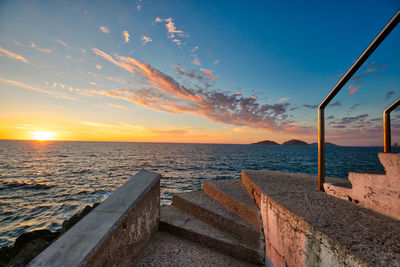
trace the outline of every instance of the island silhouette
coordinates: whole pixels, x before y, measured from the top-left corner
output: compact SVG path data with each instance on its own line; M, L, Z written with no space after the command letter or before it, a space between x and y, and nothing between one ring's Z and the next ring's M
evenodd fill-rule
M270 140L265 140L254 143L251 143L251 145L276 145L295 146L316 146L319 144L317 143L310 143L310 144L304 141L296 139L293 139L289 140L280 144L274 141ZM328 146L339 146L337 145L329 142L325 142L325 145Z

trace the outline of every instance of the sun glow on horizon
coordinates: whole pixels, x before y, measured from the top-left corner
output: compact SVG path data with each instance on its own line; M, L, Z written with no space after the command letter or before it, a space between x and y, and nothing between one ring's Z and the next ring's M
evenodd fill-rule
M34 140L41 141L54 140L55 134L54 132L44 131L34 131L36 132L31 132L32 139Z

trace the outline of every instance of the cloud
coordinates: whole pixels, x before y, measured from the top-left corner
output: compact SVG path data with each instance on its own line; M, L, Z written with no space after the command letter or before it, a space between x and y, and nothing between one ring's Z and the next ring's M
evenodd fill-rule
M199 46L195 46L191 51L192 53L196 52L199 48Z
M140 11L142 7L140 4L139 5L138 3L136 7L138 11Z
M193 61L191 63L195 65L201 65L201 63L198 57L195 57Z
M190 70L192 71L185 71L183 67L179 64L177 64L174 69L174 70L178 72L179 75L182 75L196 80L201 81L207 80L216 81L217 77L213 76L212 75L213 71L212 70L204 69L200 69L200 72L199 72L195 69Z
M99 29L104 33L109 34L110 32L108 28L104 26L100 26Z
M387 100L391 98L395 92L393 91L388 91L385 96L385 100Z
M102 70L102 67L99 63L98 65L97 63L96 68L100 70L101 68Z
M146 36L142 36L142 45L146 45L148 42L152 42L152 39L151 38Z
M3 54L10 58L12 58L16 59L25 63L28 63L28 61L22 56L7 50L0 46L0 55Z
M358 90L360 86L360 85L355 86L351 84L348 86L348 88L350 91L349 90L349 95L351 95L355 94Z
M121 105L114 104L110 103L107 104L110 106L116 108L122 109L126 109L126 107Z
M60 44L66 48L70 48L69 47L66 43L62 41L57 39L56 42Z
M336 118L332 115L331 115L327 117L328 121L330 119L334 119Z
M383 64L379 64L371 63L373 64L365 65L364 67L360 74L357 74L353 76L350 80L351 81L360 83L362 79L371 78L373 79L378 77L375 75L379 72L381 72L388 68L388 65Z
M317 109L318 107L318 105L315 105L305 104L301 106L311 109Z
M288 120L287 110L290 104L288 103L260 104L255 97L246 97L234 93L224 92L197 87L190 88L180 84L170 76L163 73L153 67L147 63L134 58L129 57L117 56L113 57L99 49L93 48L93 52L114 64L131 73L134 79L138 79L143 86L132 89L118 89L113 92L92 90L90 92L94 94L108 96L114 98L123 99L154 110L171 113L184 113L198 115L214 121L237 126L244 126L263 129L276 132L314 133L315 129L311 127L301 127Z
M361 104L356 104L352 105L349 109L350 110L354 110Z
M18 46L23 47L23 45L19 42L15 40L14 43L14 44Z
M156 23L166 22L165 26L167 30L167 37L173 39L173 42L178 43L176 44L180 45L183 43L178 39L175 37L178 36L183 38L184 37L188 37L187 33L186 35L182 30L177 30L172 18L162 19L158 17L155 20Z
M330 107L341 106L341 103L338 101L336 101L330 104L329 105Z
M124 42L127 43L128 43L130 39L130 35L128 31L126 30L125 29L122 33L123 39L124 37Z
M31 48L33 48L38 51L42 53L51 53L52 51L51 49L41 48L40 48L33 42L31 42L30 45Z
M214 61L214 63L215 65L219 63L220 61L220 59L218 59Z
M64 95L56 93L56 92L49 91L39 87L29 85L22 82L11 80L10 80L0 77L0 82L6 83L11 85L27 89L38 92L54 96L55 98L59 98L68 100L77 101L77 99Z
M87 51L85 49L81 48L81 52L84 54L87 54Z
M334 128L342 129L347 127L347 126L351 124L357 123L359 124L353 125L351 127L358 128L363 126L363 123L360 124L360 122L364 122L368 118L368 114L361 114L361 115L350 117L344 117L340 120L335 122L331 122L329 125Z

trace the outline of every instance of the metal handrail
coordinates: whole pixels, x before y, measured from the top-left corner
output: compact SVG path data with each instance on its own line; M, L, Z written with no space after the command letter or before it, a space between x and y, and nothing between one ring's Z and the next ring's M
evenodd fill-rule
M336 85L328 95L321 103L318 108L318 190L324 191L323 186L325 178L325 126L324 109L335 96L351 78L354 74L362 65L381 43L387 36L396 26L400 20L400 9L397 12L372 42Z
M395 109L396 107L400 105L400 96L396 101L389 106L383 113L383 117L384 137L384 152L386 153L390 153L391 151L391 134L390 115L391 111Z

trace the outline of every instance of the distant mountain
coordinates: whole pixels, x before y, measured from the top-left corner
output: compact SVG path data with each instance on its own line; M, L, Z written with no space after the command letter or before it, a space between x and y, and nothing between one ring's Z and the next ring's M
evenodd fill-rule
M339 146L339 145L329 142L325 142L325 146ZM314 146L318 146L318 143L312 143L309 145Z
M287 141L282 144L283 145L292 145L290 146L297 145L309 145L309 144L301 140L293 139L288 141Z
M273 141L269 140L263 140L265 141L255 142L257 143L252 143L252 145L279 145L279 144Z

